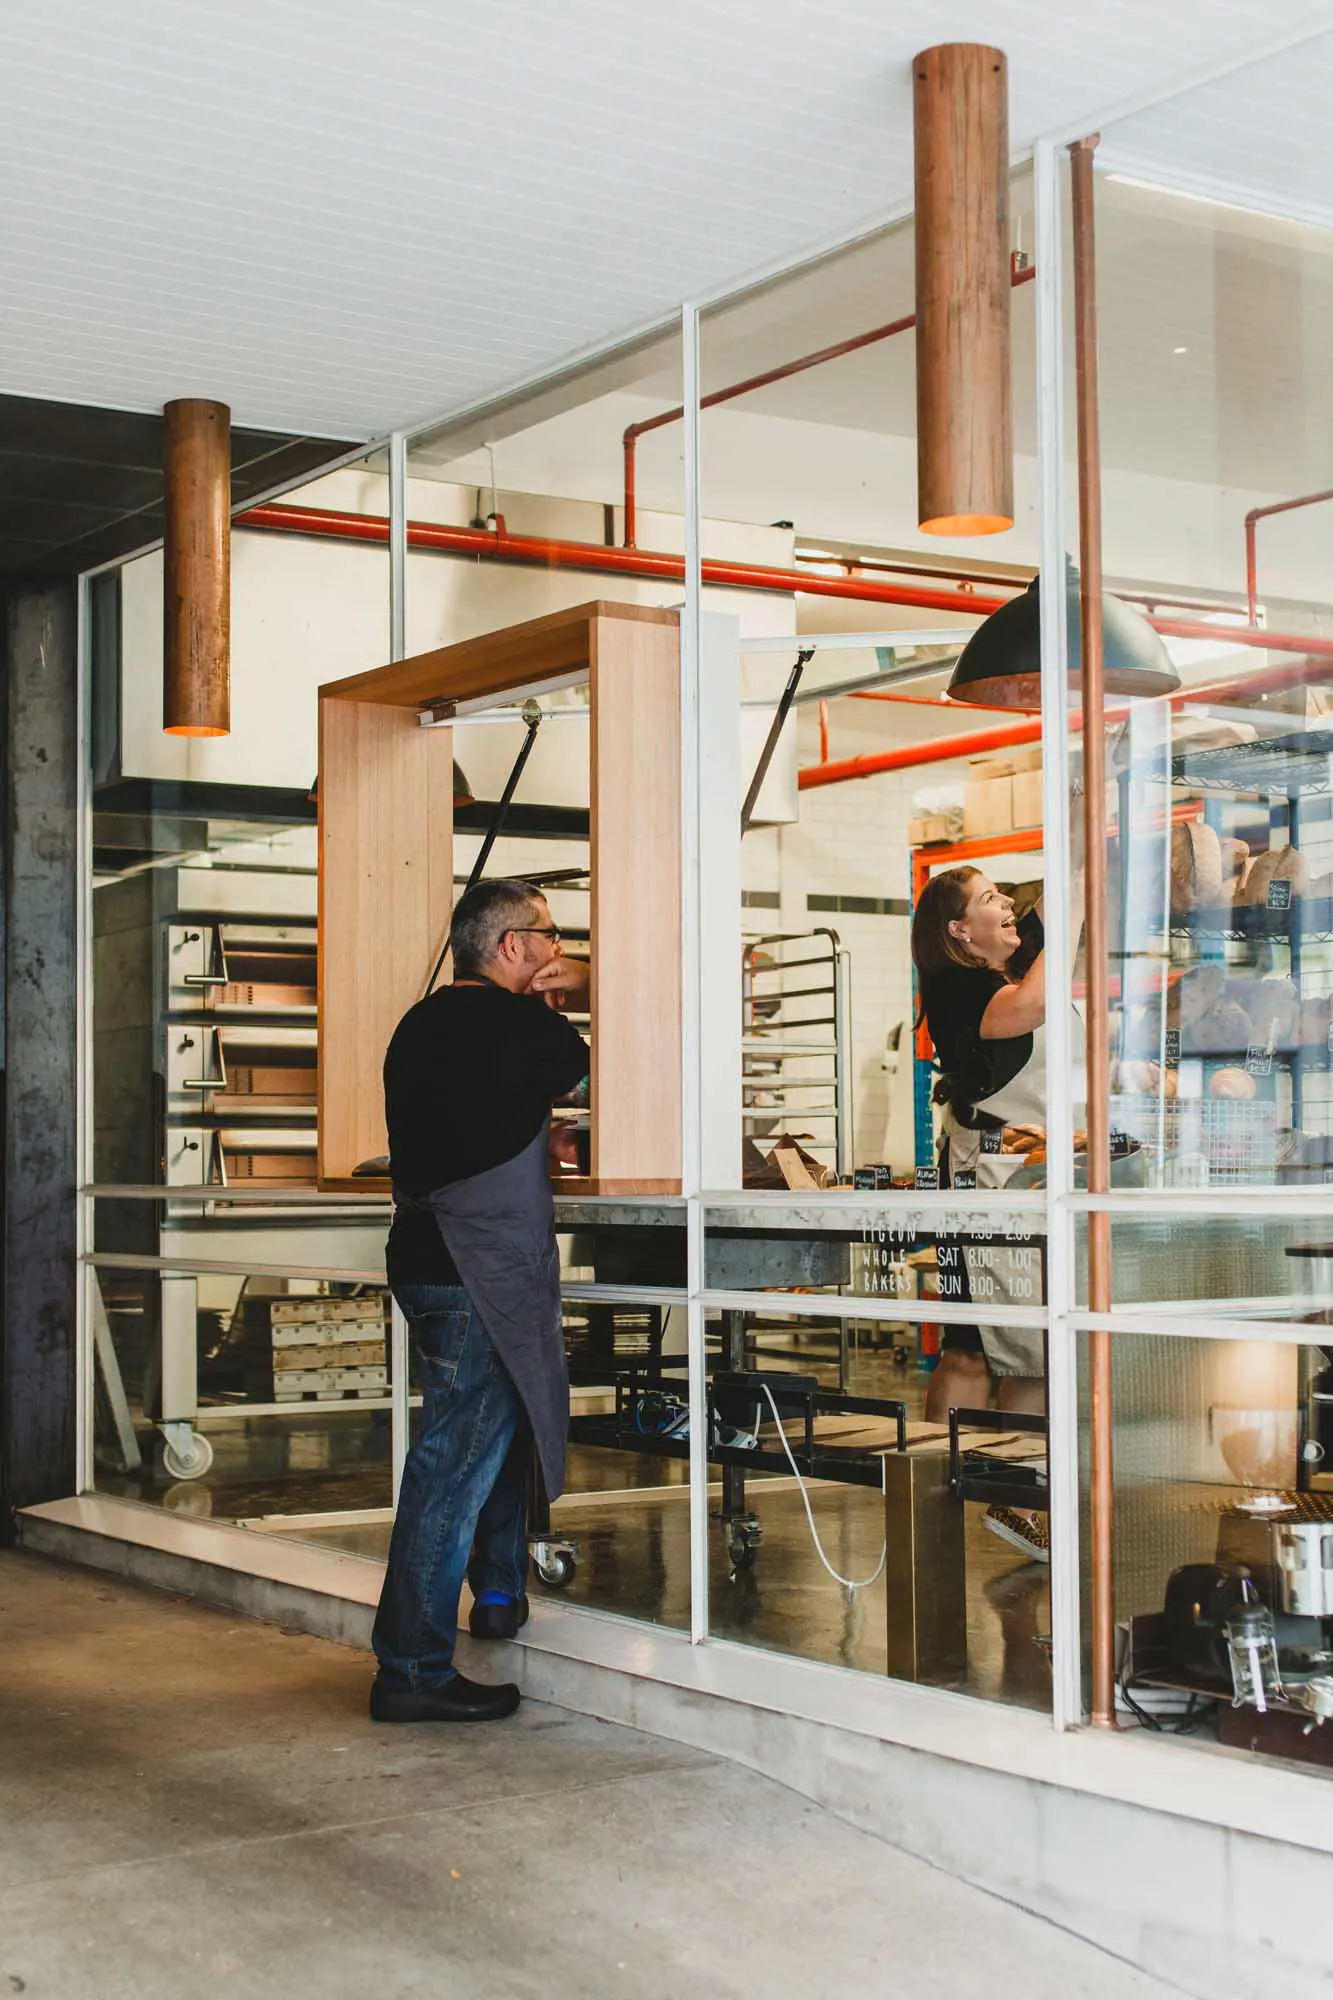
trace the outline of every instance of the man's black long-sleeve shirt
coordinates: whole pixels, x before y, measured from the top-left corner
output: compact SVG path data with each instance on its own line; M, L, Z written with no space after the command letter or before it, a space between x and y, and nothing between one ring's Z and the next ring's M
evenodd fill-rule
M512 993L498 986L451 986L439 989L409 1010L393 1034L383 1068L392 1178L395 1186L416 1197L497 1166L523 1152L539 1132L554 1099L573 1089L589 1073L589 1047L567 1020L538 997ZM390 1283L458 1284L459 1277L431 1214L401 1207L395 1213L387 1251Z

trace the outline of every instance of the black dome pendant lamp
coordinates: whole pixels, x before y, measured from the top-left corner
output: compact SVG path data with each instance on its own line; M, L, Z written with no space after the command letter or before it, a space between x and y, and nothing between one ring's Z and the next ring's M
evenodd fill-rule
M1034 577L1026 589L988 617L970 638L955 667L946 695L956 703L1037 712L1041 709L1039 578ZM1105 693L1109 696L1152 697L1174 693L1181 685L1162 638L1141 613L1108 592L1102 598ZM1078 694L1081 659L1078 578L1071 565L1066 581L1069 612L1069 678L1072 695Z

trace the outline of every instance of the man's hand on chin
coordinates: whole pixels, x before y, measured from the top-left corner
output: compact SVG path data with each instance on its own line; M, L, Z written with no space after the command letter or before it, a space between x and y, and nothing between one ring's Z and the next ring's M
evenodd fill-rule
M552 959L535 973L528 986L527 991L544 999L553 1010L562 1011L571 1006L578 1008L586 998L590 982L590 965L588 961L561 955Z

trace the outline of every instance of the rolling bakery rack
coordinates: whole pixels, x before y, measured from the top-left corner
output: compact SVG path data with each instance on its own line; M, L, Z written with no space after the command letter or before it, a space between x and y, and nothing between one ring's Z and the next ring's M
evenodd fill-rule
M851 1171L850 958L833 929L817 928L807 932L774 934L746 939L742 959L742 1113L744 1137L758 1141L814 1127L807 1140L811 1150L826 1153L839 1177Z

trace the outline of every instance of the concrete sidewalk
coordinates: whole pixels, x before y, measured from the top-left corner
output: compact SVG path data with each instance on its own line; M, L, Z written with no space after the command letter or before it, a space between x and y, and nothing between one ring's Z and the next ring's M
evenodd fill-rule
M913 2000L1019 1992L1028 2000L1162 2000L1176 1990L855 1830L763 1777L671 1743L531 1703L511 1722L474 1728L373 1728L364 1715L370 1667L361 1654L17 1552L0 1552L0 1991L46 2000L197 2000L236 1996L586 2000L682 2000L688 1995L804 2000L892 1993Z

